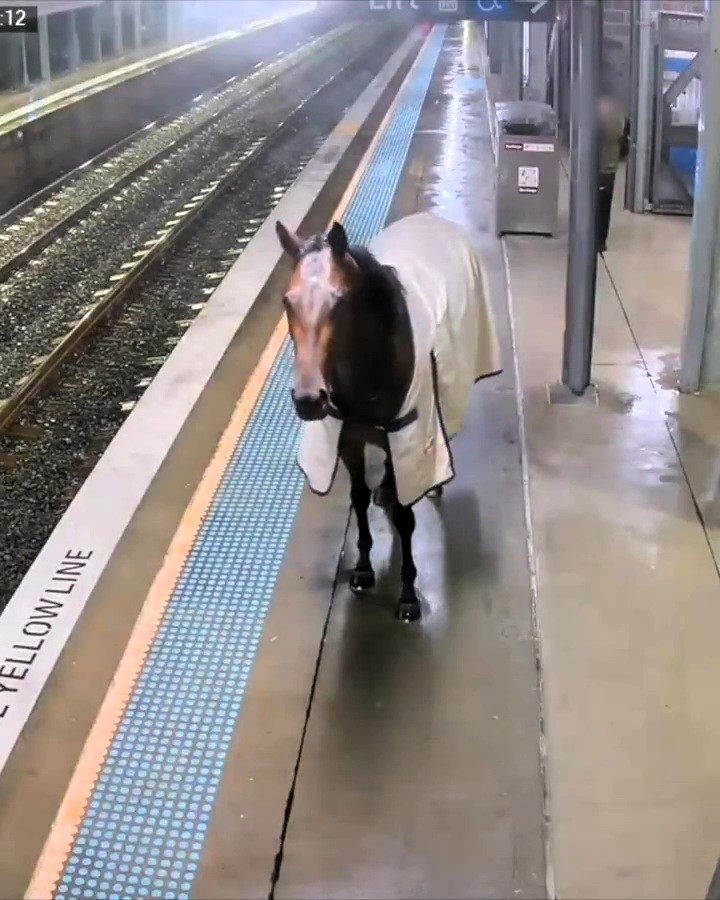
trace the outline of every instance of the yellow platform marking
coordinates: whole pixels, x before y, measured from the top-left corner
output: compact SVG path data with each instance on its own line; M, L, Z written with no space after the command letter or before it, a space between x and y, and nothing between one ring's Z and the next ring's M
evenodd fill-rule
M425 168L425 164L423 160L419 158L415 158L408 167L408 173L414 180L421 181L424 175Z
M354 137L358 132L362 126L362 123L352 122L347 122L345 123L341 123L334 129L333 136Z
M287 320L282 316L242 394L226 429L181 520L143 606L111 684L87 739L25 894L25 900L51 900L61 877L117 728L124 714L147 656L151 649L180 575L202 524L268 377L288 335ZM333 221L342 219L377 146L393 117L402 91L401 87L386 113L332 216ZM402 85L411 81L418 66L422 52L422 48ZM425 38L424 45L429 42L432 33Z

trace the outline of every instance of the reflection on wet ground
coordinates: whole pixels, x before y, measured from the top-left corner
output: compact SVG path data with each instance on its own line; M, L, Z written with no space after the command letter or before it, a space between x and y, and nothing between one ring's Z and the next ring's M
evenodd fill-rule
M608 249L598 270L593 376L598 403L549 403L548 389L560 376L567 260L564 228L555 242L510 237L507 243L526 425L547 725L552 860L558 896L701 896L705 891L720 845L720 812L716 801L720 775L720 759L715 752L720 733L711 686L720 680L720 660L709 634L720 628L718 569L720 524L720 409L717 396L681 397L677 390L678 355L687 295L690 228L688 220L634 215L623 210L623 178L618 179ZM567 207L568 185L561 179L561 210Z

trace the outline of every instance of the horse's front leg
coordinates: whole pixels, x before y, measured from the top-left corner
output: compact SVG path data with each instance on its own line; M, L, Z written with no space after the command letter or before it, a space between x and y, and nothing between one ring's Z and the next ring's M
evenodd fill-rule
M375 586L375 577L370 558L370 553L373 543L368 517L368 510L371 499L371 492L366 483L364 453L363 445L354 444L344 433L340 449L342 458L351 480L351 503L356 516L358 532L358 556L356 564L350 576L350 589L356 592L367 590Z
M368 517L368 510L371 498L371 492L366 483L364 473L360 477L351 481L351 501L356 516L358 531L358 540L357 544L358 556L356 564L350 578L350 586L353 591L360 592L372 588L375 584L375 577L370 558L370 553L373 543Z

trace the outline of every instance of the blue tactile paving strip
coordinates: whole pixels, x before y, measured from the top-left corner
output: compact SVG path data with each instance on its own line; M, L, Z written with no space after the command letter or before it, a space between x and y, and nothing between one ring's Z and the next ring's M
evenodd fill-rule
M287 389L294 357L288 340L277 359L189 555L131 699L115 735L56 892L55 897L130 898L189 898L219 783L301 495L304 478L294 464L301 427L290 406ZM401 94L394 114L350 202L343 222L353 243L366 243L384 224L443 42L447 26L438 26L424 48L412 78Z

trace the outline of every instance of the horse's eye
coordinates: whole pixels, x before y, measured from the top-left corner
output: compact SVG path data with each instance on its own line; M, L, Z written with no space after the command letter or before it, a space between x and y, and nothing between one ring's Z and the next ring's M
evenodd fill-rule
M282 303L283 305L286 309L290 307L290 303L289 298L285 294L282 298Z

